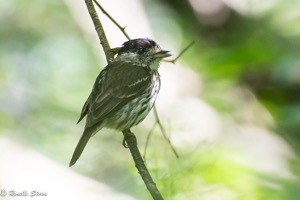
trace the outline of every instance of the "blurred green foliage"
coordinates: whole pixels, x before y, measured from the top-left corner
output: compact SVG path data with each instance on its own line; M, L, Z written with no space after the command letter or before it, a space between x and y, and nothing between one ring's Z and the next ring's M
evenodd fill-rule
M244 180L234 186L230 184L230 188L236 191L235 195L243 195L220 198L222 199L298 199L300 188L299 180L300 174L299 168L300 142L300 64L299 59L300 41L299 22L300 16L298 11L300 6L299 1L278 1L265 12L256 14L252 11L260 10L262 2L255 2L246 14L230 8L227 4L223 9L229 10L229 14L223 22L217 25L213 23L203 23L203 21L219 16L223 10L208 15L204 12L193 10L193 5L186 2L164 0L170 9L174 9L178 17L176 20L184 27L183 35L195 37L198 43L184 60L204 76L205 84L203 98L221 112L231 115L234 108L233 101L228 100L228 92L234 87L246 87L254 93L260 102L271 114L276 123L275 126L269 127L288 142L297 154L297 158L291 160L290 165L291 172L295 177L291 180L286 180L266 175L254 175L254 171L250 169L243 169L243 166L236 165L231 161L225 160L225 164L219 165L220 169L211 167L215 162L192 172L203 172L201 178L205 180L205 174L209 179L211 184L227 184L227 178L234 182L237 176ZM271 181L276 187L263 183ZM205 6L204 1L193 1ZM199 159L205 160L207 153ZM258 176L258 180L248 180L253 178ZM226 174L223 180L221 174Z

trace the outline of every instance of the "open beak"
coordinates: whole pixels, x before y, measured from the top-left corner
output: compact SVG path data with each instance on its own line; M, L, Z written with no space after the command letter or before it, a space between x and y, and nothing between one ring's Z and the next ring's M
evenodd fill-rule
M154 57L157 58L163 58L167 57L172 56L172 53L170 51L166 51L162 50L154 54Z

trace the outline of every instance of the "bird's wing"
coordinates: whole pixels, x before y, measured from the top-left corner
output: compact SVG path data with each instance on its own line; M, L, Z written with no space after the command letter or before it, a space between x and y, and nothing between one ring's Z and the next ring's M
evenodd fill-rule
M104 118L117 110L134 98L142 94L150 87L151 83L151 74L146 68L128 63L120 62L114 62L106 68L100 84L95 83L93 91L91 97L89 107L88 117L86 127L90 127L102 122ZM99 78L98 82L101 80Z
M101 72L96 79L93 87L92 91L86 101L82 109L80 117L77 123L78 124L87 114L93 97L97 96L98 93L99 95L99 88L101 87L102 83L102 81L106 75L107 71L107 70L109 67L108 66L103 70Z

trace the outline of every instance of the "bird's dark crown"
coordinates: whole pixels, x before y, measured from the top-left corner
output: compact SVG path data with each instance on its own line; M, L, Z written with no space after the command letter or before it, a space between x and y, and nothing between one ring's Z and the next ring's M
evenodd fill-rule
M142 54L146 51L152 48L159 47L157 43L154 41L150 39L146 38L138 38L140 39L135 39L125 42L118 52L118 54L128 53L131 52L135 52L141 54Z

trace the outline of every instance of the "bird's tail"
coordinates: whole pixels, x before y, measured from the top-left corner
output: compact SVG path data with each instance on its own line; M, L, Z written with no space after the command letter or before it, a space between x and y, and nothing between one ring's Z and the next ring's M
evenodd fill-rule
M95 131L93 127L89 127L89 128L86 127L78 143L72 156L72 158L69 164L70 167L74 165L81 155L84 149L90 138L93 134Z

